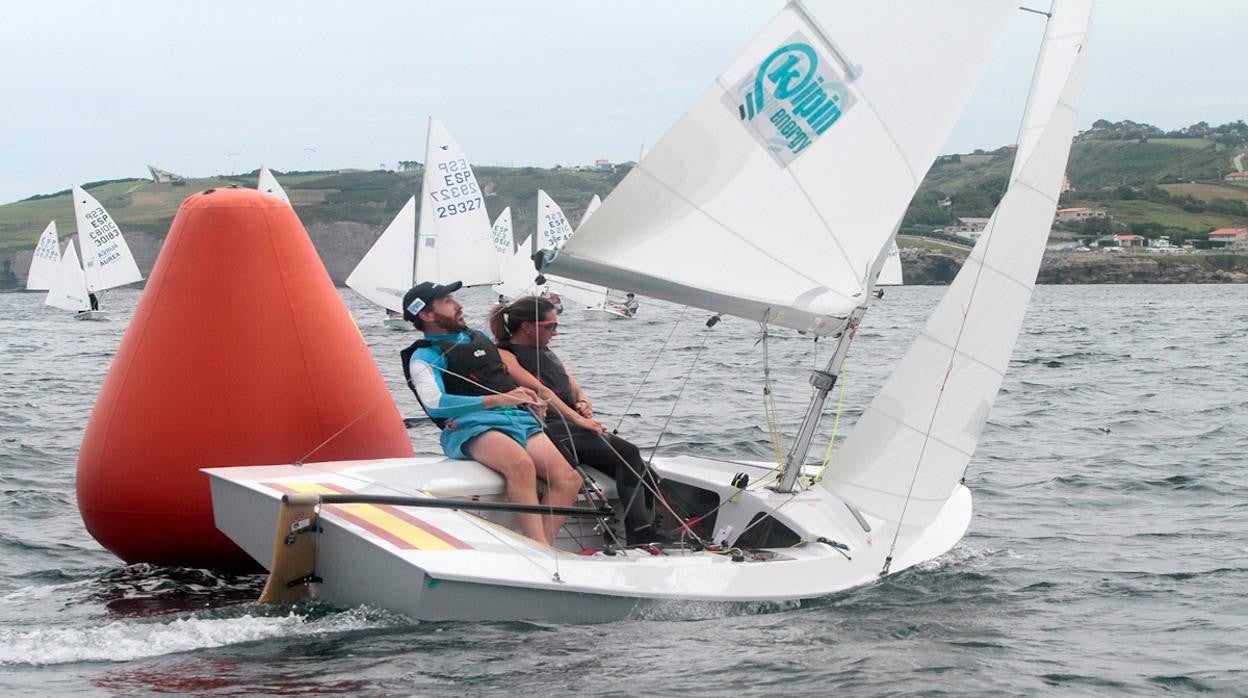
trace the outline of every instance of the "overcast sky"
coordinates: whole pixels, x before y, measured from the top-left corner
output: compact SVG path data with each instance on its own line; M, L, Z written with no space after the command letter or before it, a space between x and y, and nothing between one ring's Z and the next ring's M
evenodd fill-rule
M653 144L783 4L781 0L457 0L198 2L163 0L0 0L0 204L102 178L145 177L147 163L189 176L250 171L265 163L276 170L392 166L400 159L423 160L426 118L432 114L445 123L475 164L543 165L635 160L642 144ZM1169 130L1203 120L1215 124L1248 117L1248 79L1243 34L1248 25L1248 0L1100 0L1095 11L1081 129L1100 118L1141 120ZM944 152L964 152L1013 142L1043 20L1037 15L1019 11L1001 53ZM1025 0L1020 4L1047 10L1049 0Z

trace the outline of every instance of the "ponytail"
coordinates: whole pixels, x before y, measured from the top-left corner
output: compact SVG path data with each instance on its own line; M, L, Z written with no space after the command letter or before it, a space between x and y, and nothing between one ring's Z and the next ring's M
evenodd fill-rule
M517 299L509 304L496 306L490 313L488 324L490 331L497 343L511 338L524 322L535 322L548 313L556 310L555 306L547 299L533 296L526 296Z

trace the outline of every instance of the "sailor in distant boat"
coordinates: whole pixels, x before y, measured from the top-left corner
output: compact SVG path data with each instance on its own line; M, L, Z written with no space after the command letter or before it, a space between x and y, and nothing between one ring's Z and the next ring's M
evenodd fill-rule
M545 299L530 296L521 298L505 306L498 306L490 313L490 329L498 344L502 360L512 378L520 385L535 390L541 398L549 403L546 419L547 432L568 459L614 474L620 499L625 508L625 534L628 545L661 542L666 538L655 529L655 494L658 490L657 479L645 462L636 446L621 437L607 432L604 426L595 419L591 400L548 345L558 330L557 310Z
M506 480L507 500L517 503L568 506L575 500L583 480L544 433L538 419L526 409L543 416L546 407L532 390L518 386L507 373L496 347L484 333L466 328L461 305L450 295L463 286L459 281L440 286L427 281L411 288L403 298L404 315L425 337L401 352L405 376L422 407L442 430L440 442L447 456L457 459L472 459L500 473ZM533 514L515 514L522 533L540 542L552 543L564 517ZM541 478L549 484L544 498L539 502L535 480Z
M639 304L633 292L628 292L624 301L617 301L613 300L607 302L612 306L618 309L629 317L634 317L639 309Z

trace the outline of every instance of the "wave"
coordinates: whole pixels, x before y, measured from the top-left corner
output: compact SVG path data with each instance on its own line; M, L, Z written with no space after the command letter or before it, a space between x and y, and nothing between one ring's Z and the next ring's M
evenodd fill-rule
M0 629L0 665L28 665L43 666L83 662L122 662L163 655L259 641L274 638L311 637L404 624L410 622L398 616L362 607L326 614L302 608L262 607L250 604L243 608L236 608L234 617L181 617L170 620L120 620L92 627L71 626L42 628L21 631Z

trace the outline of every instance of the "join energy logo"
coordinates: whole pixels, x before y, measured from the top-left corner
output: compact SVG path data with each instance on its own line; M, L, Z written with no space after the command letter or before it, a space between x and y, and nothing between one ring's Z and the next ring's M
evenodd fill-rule
M796 32L763 61L756 70L745 76L724 98L724 102L738 113L741 120L748 123L759 142L783 165L790 163L841 117L856 101L844 83L832 70L834 63L820 54L801 32Z

